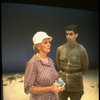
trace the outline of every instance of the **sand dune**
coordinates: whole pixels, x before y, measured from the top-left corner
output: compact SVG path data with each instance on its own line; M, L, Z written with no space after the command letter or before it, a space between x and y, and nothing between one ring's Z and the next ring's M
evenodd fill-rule
M24 78L24 74L22 73L6 74L4 73L2 77L3 83L3 100L29 100L29 95L26 95L24 92L24 86L23 82ZM94 69L96 70L89 70L83 75L84 83L84 88L85 92L81 100L99 100L99 85L98 87L99 81L99 73L98 69Z

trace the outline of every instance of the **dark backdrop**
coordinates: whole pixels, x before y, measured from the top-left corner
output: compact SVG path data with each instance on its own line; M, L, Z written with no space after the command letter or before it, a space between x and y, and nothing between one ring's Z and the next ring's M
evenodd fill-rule
M74 24L78 25L79 29L79 36L78 41L86 47L89 56L90 62L90 68L98 68L99 66L99 27L99 19L98 15L99 16L97 11L83 10L81 9L54 7L40 5L28 4L12 3L8 3L4 2L2 3L1 4L1 33L2 53L2 64L3 72L9 72L24 71L25 69L25 64L32 56L34 52L32 48L33 43L32 42L32 38L35 32L36 33L37 31L41 31L41 30L46 32L54 38L52 44L51 52L50 52L49 56L55 61L56 50L59 45L65 42L66 42L64 28L67 26L65 25Z

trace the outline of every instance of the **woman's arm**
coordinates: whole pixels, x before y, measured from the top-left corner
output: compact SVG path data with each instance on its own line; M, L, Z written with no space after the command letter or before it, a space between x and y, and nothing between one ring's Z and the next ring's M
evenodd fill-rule
M64 86L59 86L59 85L55 83L51 86L45 87L33 87L31 91L32 94L38 94L47 93L48 92L59 93L59 92L64 90Z

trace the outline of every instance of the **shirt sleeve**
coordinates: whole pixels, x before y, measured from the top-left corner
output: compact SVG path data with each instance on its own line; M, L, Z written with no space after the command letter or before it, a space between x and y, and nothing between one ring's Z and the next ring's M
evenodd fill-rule
M56 64L59 72L60 70L60 64L58 63L60 63L59 59L60 55L60 48L58 47L56 51Z
M28 62L26 65L25 73L24 78L24 91L26 94L31 93L32 88L34 85L35 80L36 76L36 67L34 63L32 62Z
M84 72L86 69L88 69L89 64L89 60L87 52L85 48L83 48L82 55L82 68Z

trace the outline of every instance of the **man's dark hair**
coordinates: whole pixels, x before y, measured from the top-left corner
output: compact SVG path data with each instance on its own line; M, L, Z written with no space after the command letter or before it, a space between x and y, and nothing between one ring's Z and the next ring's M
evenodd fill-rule
M77 25L72 25L74 24L70 25L69 24L66 28L65 26L65 31L70 31L71 30L75 32L76 33L78 33L78 29Z

